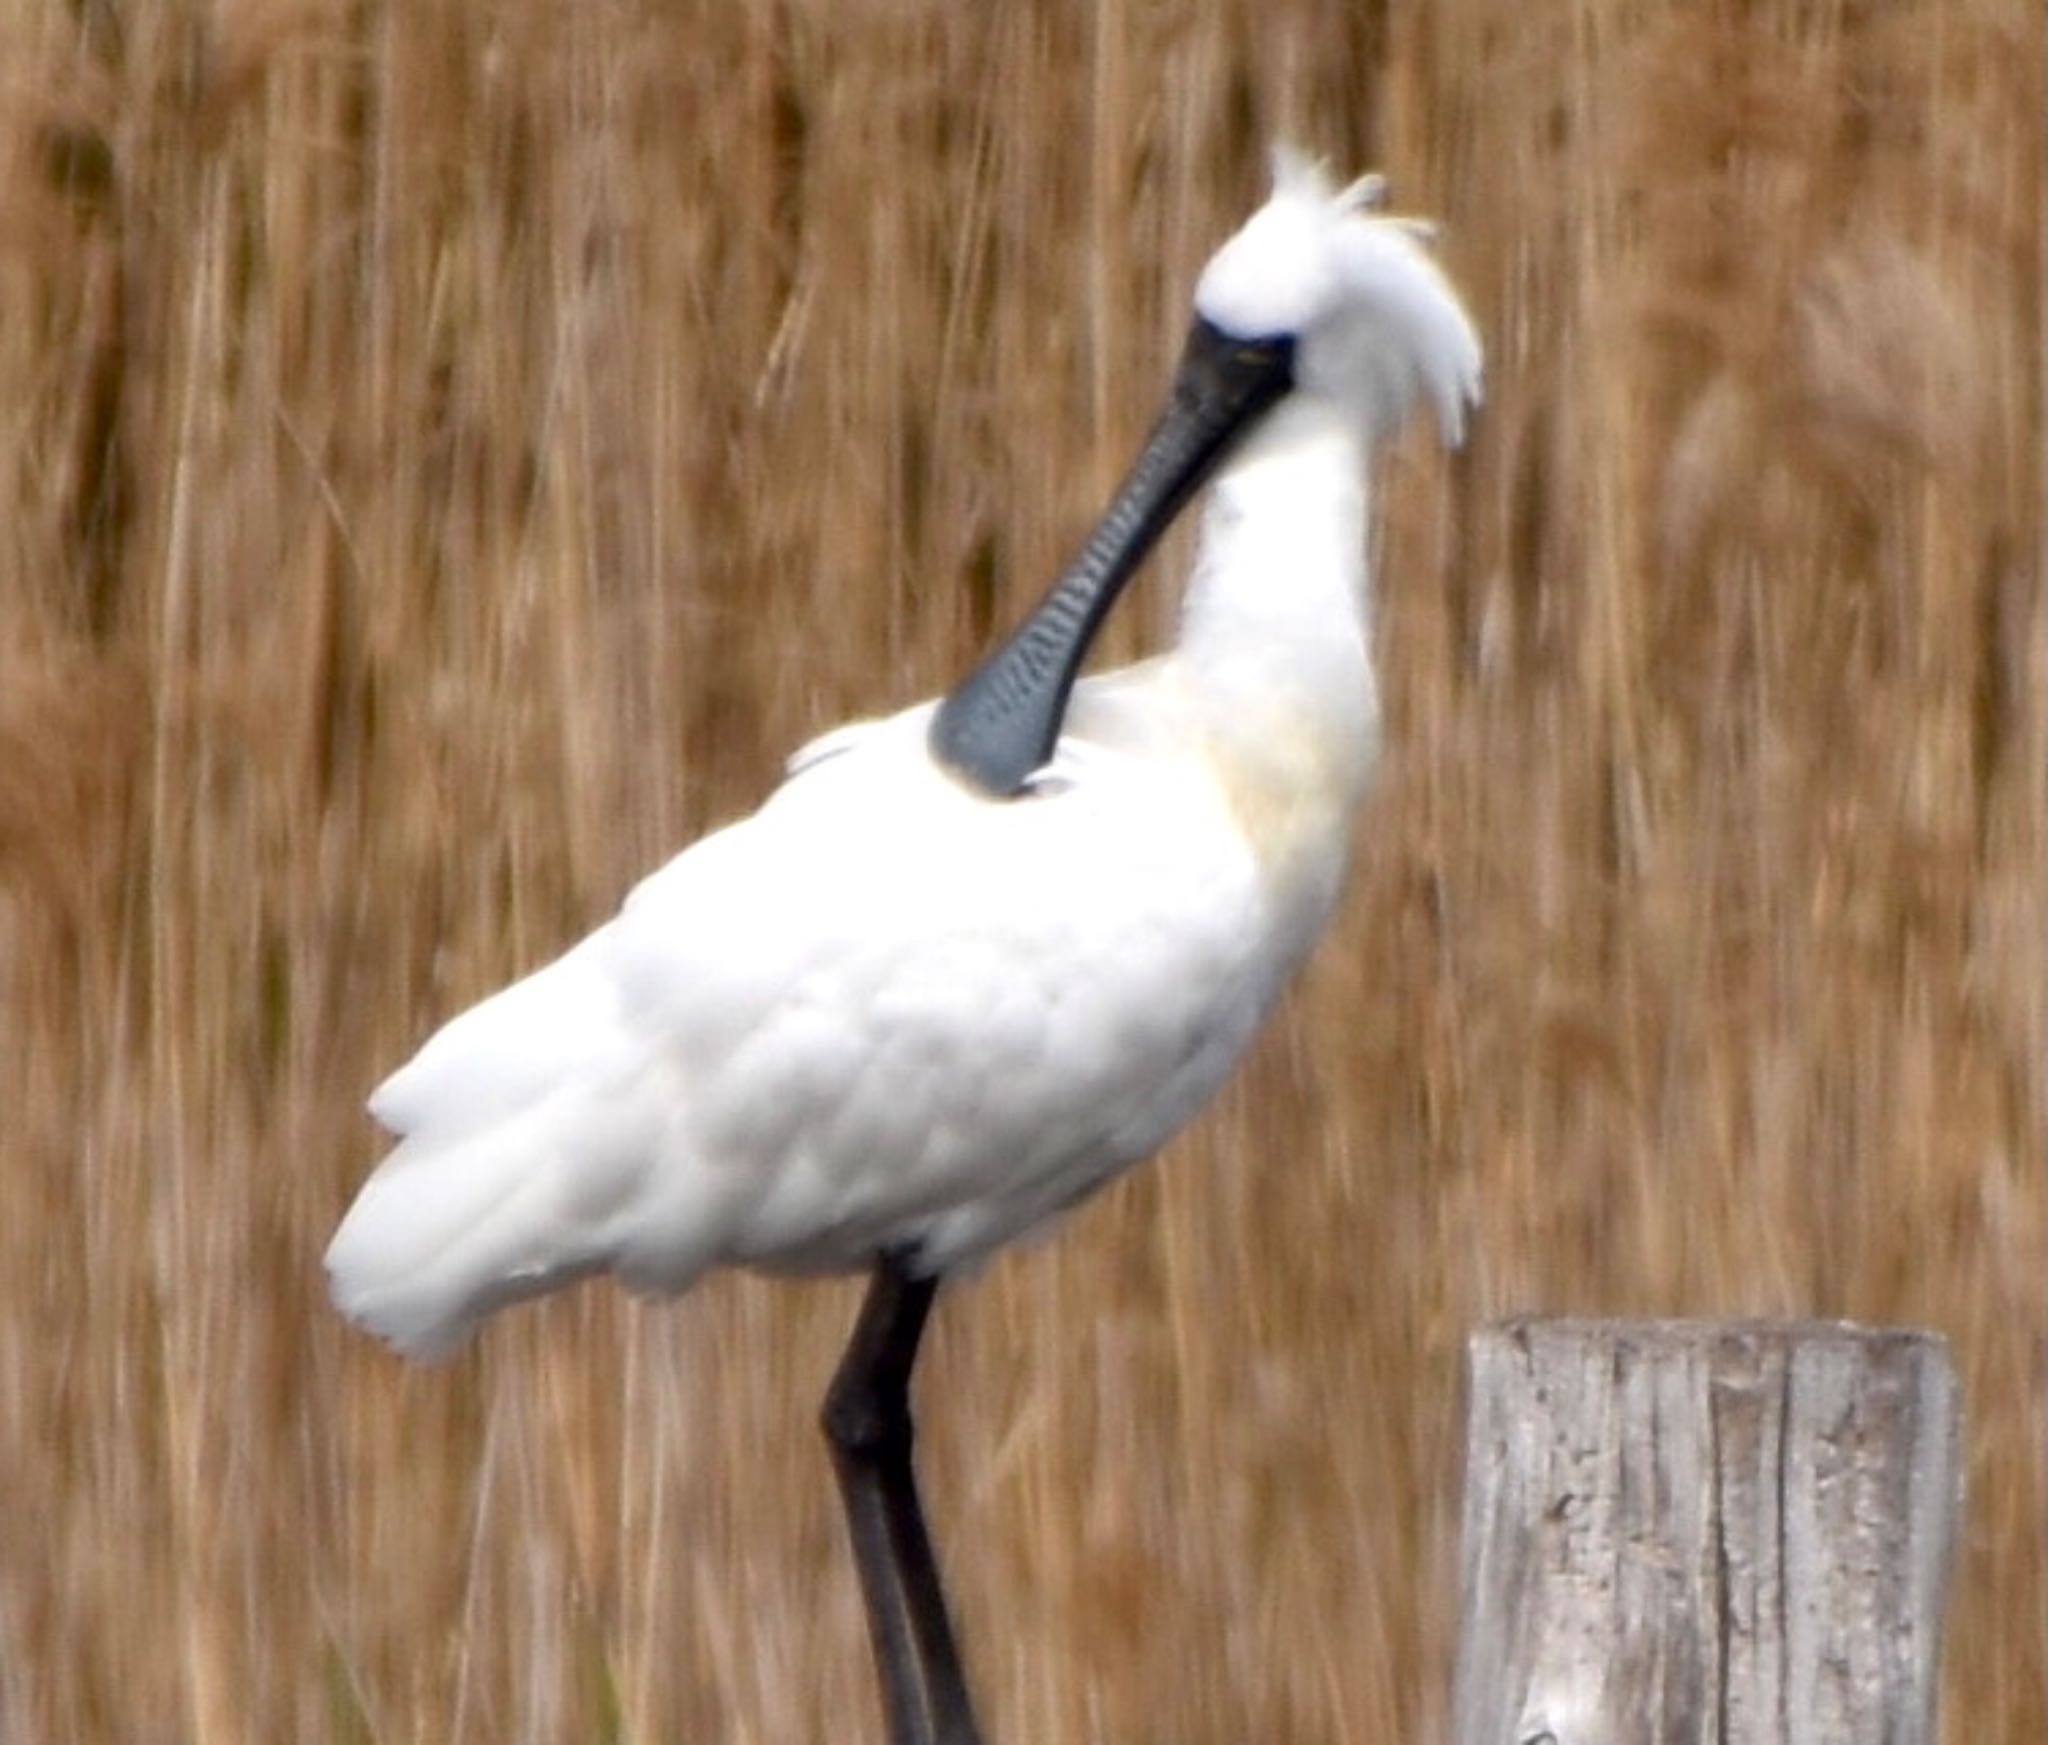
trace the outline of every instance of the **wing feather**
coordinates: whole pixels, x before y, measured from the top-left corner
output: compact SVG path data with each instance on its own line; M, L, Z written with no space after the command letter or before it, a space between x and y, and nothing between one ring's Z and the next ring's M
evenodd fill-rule
M1114 687L1082 691L1081 716L1104 726L1099 739L1063 745L1058 786L1043 798L993 803L966 792L924 757L921 709L825 743L753 817L711 835L641 882L615 918L559 959L443 1026L373 1097L373 1113L404 1138L335 1240L336 1293L391 1338L440 1350L491 1305L608 1266L636 1285L674 1289L718 1259L796 1270L860 1265L882 1245L914 1244L935 1267L965 1259L1041 1221L1172 1134L1216 1085L1278 985L1260 946L1266 930L1258 868L1200 764L1117 744L1124 701ZM408 1221L430 1212L440 1258L429 1267Z

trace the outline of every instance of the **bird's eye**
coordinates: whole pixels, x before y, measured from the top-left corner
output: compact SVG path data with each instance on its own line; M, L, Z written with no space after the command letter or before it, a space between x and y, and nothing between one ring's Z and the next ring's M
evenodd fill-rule
M1232 348L1232 362L1240 367L1261 368L1272 363L1277 358L1291 353L1295 343L1294 335L1282 333L1255 339L1237 341Z

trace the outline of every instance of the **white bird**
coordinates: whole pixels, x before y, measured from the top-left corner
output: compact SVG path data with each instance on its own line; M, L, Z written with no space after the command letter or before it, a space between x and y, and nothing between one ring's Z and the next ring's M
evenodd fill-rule
M1337 190L1305 160L1280 152L1270 199L1206 264L1172 401L1083 556L1017 633L947 698L834 732L796 754L785 781L756 813L699 841L634 889L619 914L557 960L449 1022L374 1093L370 1110L400 1141L363 1188L326 1254L334 1301L348 1317L416 1358L448 1353L492 1310L598 1272L650 1292L679 1293L714 1265L811 1274L874 1268L875 1284L827 1407L896 1739L976 1737L910 1475L908 1378L935 1283L1042 1227L1175 1134L1216 1090L1332 915L1379 738L1366 544L1369 458L1425 398L1449 444L1479 395L1480 345L1418 222L1377 215L1377 177ZM1141 665L1074 682L1088 640L1138 559L1211 470L1216 476L1174 646Z

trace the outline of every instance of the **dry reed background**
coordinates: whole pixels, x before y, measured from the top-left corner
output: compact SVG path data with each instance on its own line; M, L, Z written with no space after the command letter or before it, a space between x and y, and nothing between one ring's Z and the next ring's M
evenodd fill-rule
M1410 205L1436 211L1491 343L1492 398L1470 457L1443 468L1418 440L1388 468L1382 634L1394 742L1344 923L1223 1107L1166 1161L946 1305L926 1378L928 1484L998 1740L1441 1739L1463 1330L1504 1310L1832 1314L1933 1324L1953 1337L1971 1407L1970 1510L1950 1621L1947 1737L2022 1740L2042 1733L2042 604L2038 564L2041 14L2020 3L1251 5L635 4L625 0L18 0L0 24L0 1188L0 1739L237 1741L802 1740L873 1729L866 1651L813 1413L852 1299L727 1279L669 1311L591 1291L502 1322L456 1367L407 1374L324 1311L317 1255L375 1147L358 1100L429 1024L599 919L637 871L758 793L809 730L936 689L1052 573L1150 416L1200 257L1256 196L1269 135L1392 169ZM1128 653L1166 616L1159 580L1112 637Z

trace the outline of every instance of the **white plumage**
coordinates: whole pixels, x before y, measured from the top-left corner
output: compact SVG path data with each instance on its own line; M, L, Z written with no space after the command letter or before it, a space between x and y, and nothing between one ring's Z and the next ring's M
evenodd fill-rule
M1295 388L1244 437L1215 482L1176 647L1157 659L1077 687L1053 758L1022 798L985 798L935 762L926 740L933 704L834 733L798 755L785 782L753 816L708 836L641 883L615 917L558 960L451 1021L375 1093L370 1109L401 1141L364 1187L326 1256L336 1302L348 1316L417 1357L447 1352L491 1309L599 1271L638 1289L676 1292L717 1263L799 1272L864 1268L888 1250L919 1272L947 1272L1033 1230L1168 1139L1215 1090L1329 918L1377 740L1365 558L1367 459L1424 393L1451 441L1477 389L1479 354L1470 326L1411 223L1367 215L1371 186L1333 193L1314 170L1285 159L1272 200L1208 266L1197 312L1232 333L1293 335Z

